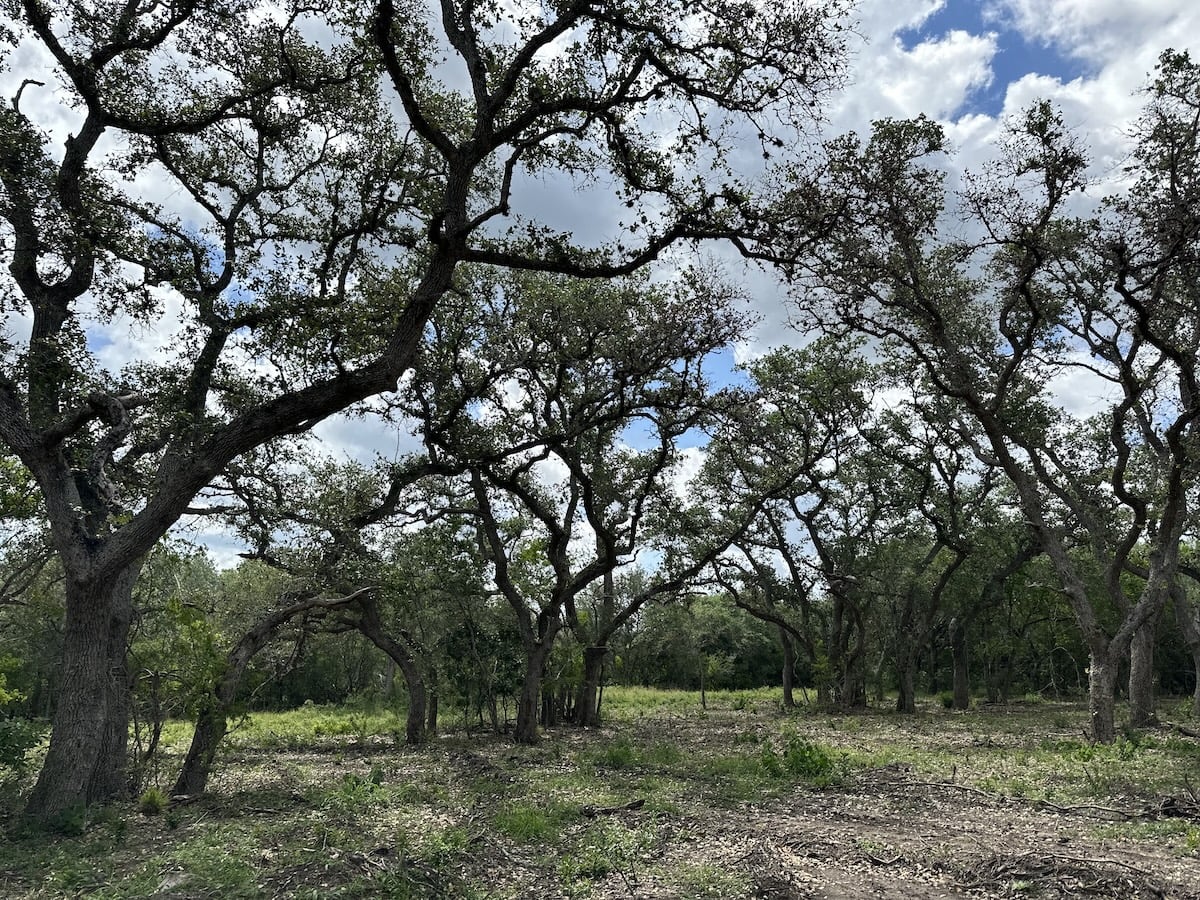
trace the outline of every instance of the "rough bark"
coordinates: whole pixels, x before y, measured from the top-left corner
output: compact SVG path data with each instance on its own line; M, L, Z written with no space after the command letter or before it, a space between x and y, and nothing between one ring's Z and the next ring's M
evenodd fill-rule
M408 708L406 718L406 744L415 745L424 742L427 712L427 693L424 676L418 663L406 642L395 638L384 630L378 607L371 598L364 598L360 603L361 612L357 625L358 629L393 661L399 668L405 681L408 694Z
M603 675L604 664L609 650L606 646L584 647L584 669L576 707L577 723L582 726L596 726L600 725L599 706L600 685Z
M523 744L533 744L539 741L538 721L540 710L539 701L545 666L548 659L553 639L553 634L549 640L544 640L533 647L527 650L525 672L518 701L517 717L513 735L515 742Z
M908 651L902 651L896 660L898 681L898 693L896 709L900 713L911 714L916 712L915 693L915 682L916 660L914 654Z
M438 727L439 705L439 696L436 688L429 692L426 714L426 735L436 735Z
M1130 667L1128 684L1130 711L1130 724L1134 727L1145 727L1156 722L1156 702L1154 684L1154 655L1157 631L1157 615L1145 623L1136 631L1130 646Z
M1193 716L1200 717L1200 617L1197 610L1192 606L1183 588L1177 585L1172 589L1171 598L1177 624L1184 641L1192 657L1195 676L1193 695ZM1187 575L1195 580L1200 574L1189 567L1181 567Z
M1092 739L1098 743L1112 743L1115 739L1115 688L1117 676L1117 666L1108 659L1093 653L1090 660L1089 679L1089 711L1092 734Z
M796 659L795 646L787 630L780 626L779 634L784 657L781 678L782 684L783 704L786 709L794 709L796 705L794 697L794 671Z
M327 611L351 605L366 596L365 588L346 597L330 599L307 598L272 611L253 625L227 654L224 670L213 686L212 691L197 718L192 740L180 773L173 788L173 795L196 795L204 792L219 745L227 732L229 715L234 705L238 688L249 664L257 654L274 639L280 628L297 617L317 611Z
M26 805L26 819L51 825L76 811L129 793L126 765L130 703L130 688L125 657L132 612L131 591L141 566L140 559L110 579L67 580L60 687L52 723L52 737L45 762Z

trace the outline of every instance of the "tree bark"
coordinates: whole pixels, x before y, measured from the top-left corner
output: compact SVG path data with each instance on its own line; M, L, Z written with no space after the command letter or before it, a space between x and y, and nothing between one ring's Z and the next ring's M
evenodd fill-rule
M584 661L583 675L576 707L576 721L581 726L596 726L600 725L599 706L599 695L604 665L608 652L607 646L594 646L583 648Z
M784 628L779 627L779 634L783 653L782 682L783 704L785 709L794 709L796 705L794 697L794 672L796 657L794 644L790 636Z
M1195 678L1193 693L1193 716L1200 717L1200 618L1190 603L1186 593L1180 585L1171 590L1171 599L1175 614L1177 624L1184 641L1192 656Z
M227 731L229 704L208 706L198 716L189 750L180 773L172 790L173 795L195 795L205 792L215 755Z
M435 683L431 690L429 690L426 714L426 735L436 735L438 728L439 704L439 694Z
M198 717L189 750L172 792L177 795L196 795L204 792L218 748L228 730L228 718L236 699L237 691L246 670L255 655L272 641L280 628L295 617L317 609L334 609L346 606L365 596L365 591L358 591L345 598L329 600L309 598L271 612L253 625L227 654L225 669L217 680Z
M1115 687L1117 675L1117 667L1108 659L1093 653L1090 660L1089 677L1089 709L1093 740L1098 743L1112 743L1115 738Z
M406 744L416 746L424 741L427 712L427 693L423 674L415 659L404 644L382 631L377 615L372 618L365 608L359 628L375 645L392 659L399 668L405 681L408 694L408 708L406 718Z
M951 623L950 629L951 645L953 664L953 709L966 710L970 705L970 690L966 624L960 618L955 618Z
M517 717L514 732L514 741L523 744L533 744L539 741L538 721L540 709L539 699L544 671L552 644L553 634L548 641L544 640L526 652L526 667L518 702Z
M52 734L47 756L24 811L29 822L52 825L65 815L129 794L126 766L130 705L130 686L126 663L127 644L132 615L132 588L142 565L140 558L109 580L67 580L60 683L52 724Z
M896 661L898 680L898 693L896 709L899 713L911 714L916 712L915 699L915 677L916 661L912 654L904 651Z
M1130 708L1130 724L1134 727L1146 727L1156 722L1156 702L1154 686L1154 655L1157 632L1157 614L1149 620L1136 631L1130 646L1130 668L1128 685Z

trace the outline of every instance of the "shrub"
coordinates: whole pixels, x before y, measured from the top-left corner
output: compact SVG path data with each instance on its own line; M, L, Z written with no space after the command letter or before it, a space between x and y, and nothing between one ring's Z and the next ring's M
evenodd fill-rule
M26 720L13 718L9 719L0 718L0 769L20 770L24 767L26 753L40 742L42 735L42 728L36 723Z
M834 760L828 751L822 746L795 736L789 738L783 761L785 768L795 777L813 780L827 779L833 775L835 768Z

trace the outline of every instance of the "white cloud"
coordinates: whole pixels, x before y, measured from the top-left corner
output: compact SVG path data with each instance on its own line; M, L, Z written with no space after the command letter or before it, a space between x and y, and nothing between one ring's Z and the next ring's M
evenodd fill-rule
M1152 58L1164 47L1175 46L1182 50L1195 45L1200 36L1200 9L1193 0L995 0L991 7L1001 20L1009 22L1031 42L1052 45L1061 52L1107 67L1137 65L1148 50Z
M943 119L956 113L974 90L985 87L992 81L990 62L997 50L993 34L973 35L959 29L906 47L898 34L907 29L917 28L946 4L937 0L867 0L858 7L860 44L852 47L851 84L829 112L834 131L854 130L865 131L872 120L885 117L909 118L922 113Z

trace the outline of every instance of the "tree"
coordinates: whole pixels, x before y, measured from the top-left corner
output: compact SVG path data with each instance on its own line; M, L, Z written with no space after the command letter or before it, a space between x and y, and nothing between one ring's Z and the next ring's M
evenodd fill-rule
M466 304L442 309L433 322L435 337L418 364L407 411L420 422L430 466L459 474L463 500L451 503L475 516L496 587L515 613L527 659L515 731L517 741L535 741L541 676L565 620L585 645L585 708L592 711L606 640L650 597L679 588L688 575L672 570L619 612L610 591L600 621L586 622L576 608L576 598L652 544L655 520L664 520L676 503L671 487L680 440L707 427L727 398L710 390L704 368L707 358L742 335L745 323L721 288L695 276L662 286L633 282L581 285L558 278L528 276L475 285Z
M984 460L1003 471L1068 597L1089 651L1092 731L1098 741L1114 740L1113 694L1121 658L1134 646L1130 690L1135 724L1150 716L1146 660L1153 633L1143 628L1157 617L1174 579L1190 486L1200 404L1197 392L1196 248L1200 246L1200 222L1194 215L1199 154L1196 117L1200 73L1186 54L1164 53L1132 158L1133 189L1089 219L1070 218L1065 206L1085 188L1086 159L1048 104L1037 104L1015 122L995 173L972 181L962 200L984 238L975 244L941 237L945 200L941 174L923 162L945 147L940 128L926 120L880 123L865 147L853 136L834 143L828 166L792 198L823 223L838 209L829 242L802 267L834 300L799 298L816 318L865 331L925 373L934 388L956 405L960 433ZM1052 393L1056 375L1070 371L1088 373L1112 390L1113 401L1090 421L1072 417ZM1071 551L1077 533L1102 573L1104 600L1118 613L1115 622L1106 624ZM1147 555L1146 577L1132 603L1126 594L1126 569L1136 548Z
M836 503L846 466L851 464L870 418L869 406L876 376L850 343L820 339L802 350L783 349L770 353L746 368L753 382L746 416L721 431L710 446L702 476L704 485L720 506L731 506L754 497L762 498L751 526L732 543L736 551L725 555L716 563L717 577L739 607L779 628L786 659L793 640L803 649L814 672L838 672L833 679L818 675L818 697L822 703L856 705L862 694L849 685L861 659L862 627L856 649L850 648L846 610L862 625L853 587L856 578L833 546L828 517ZM828 614L819 602L818 582L823 580L833 605ZM857 496L849 506L859 508ZM848 506L847 515L858 518Z
M300 431L375 394L393 389L411 364L429 318L464 262L596 278L636 271L678 243L721 237L753 255L765 226L753 188L731 173L727 147L746 130L772 149L794 146L793 126L837 72L841 5L561 3L542 10L473 3L342 0L321 13L295 0L181 0L165 4L90 0L66 6L23 0L8 5L5 29L51 61L54 94L26 80L0 112L0 206L7 271L2 310L30 315L30 332L5 337L0 375L0 438L37 481L66 580L63 672L49 752L26 812L39 821L122 793L128 713L124 650L132 613L129 595L142 559L226 464L276 436ZM521 190L530 172L607 185L635 216L619 239L587 247L520 214ZM162 359L107 373L94 352L132 329L157 330L164 343ZM74 123L61 150L35 110ZM672 122L670 136L650 131L645 122ZM767 132L766 122L783 122L783 135Z

